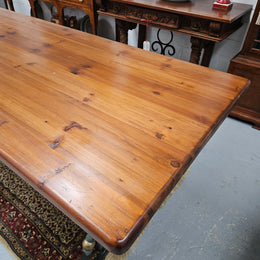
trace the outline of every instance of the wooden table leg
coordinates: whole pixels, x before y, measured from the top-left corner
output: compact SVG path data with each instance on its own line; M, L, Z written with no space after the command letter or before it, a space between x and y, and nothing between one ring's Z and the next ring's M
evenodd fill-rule
M96 243L96 241L88 234L87 234L85 239L83 240L82 245L83 251L86 256L89 256L93 251L95 247Z
M64 12L63 8L65 7L58 5L56 6L55 4L55 8L56 7L59 19L59 24L61 25L65 25L64 18Z
M15 11L14 8L13 1L12 0L8 0L10 10Z
M37 17L36 11L35 8L35 1L37 0L29 0L29 1L31 8L33 17Z
M105 260L106 257L109 252L99 244L88 234L87 234L85 239L83 240L82 245L83 253L81 259L82 260L96 259Z
M192 49L190 57L190 62L192 63L199 64L201 53L203 46L203 40L199 38L193 37L191 37L191 41L192 45L191 47Z
M7 9L11 9L9 10L15 11L14 8L13 1L11 0L4 0L5 8Z
M87 14L89 15L89 16L92 29L92 33L96 35L97 35L97 31L98 17L96 12L92 13Z
M192 43L191 50L190 62L192 63L199 64L201 56L201 52L204 47L204 53L202 58L201 65L204 66L208 67L210 63L211 58L213 53L215 43L211 41L206 40L194 37L191 37L191 45Z
M7 0L4 0L5 8L8 9L8 7Z
M146 26L144 25L139 24L138 40L138 48L143 48L143 43L146 39Z
M204 52L201 64L202 66L209 67L210 62L213 52L215 44L215 42L209 41L204 41Z
M127 44L128 42L128 30L131 30L136 28L137 24L135 23L125 21L117 19L116 20L116 41Z

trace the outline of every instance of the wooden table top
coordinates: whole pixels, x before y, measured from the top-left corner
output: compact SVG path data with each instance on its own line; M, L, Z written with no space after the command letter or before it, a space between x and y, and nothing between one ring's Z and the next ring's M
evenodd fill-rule
M171 12L179 14L192 16L194 17L198 17L206 19L210 19L214 21L218 21L226 23L230 23L247 13L252 9L252 5L237 3L233 3L232 7L229 11L225 11L212 8L214 0L193 0L189 2L172 2L164 0L108 0L112 2L118 2L133 5L145 7L157 10L163 10L161 11ZM98 3L102 0L97 0Z
M146 51L20 14L0 9L0 158L15 171L103 245L114 253L122 253L127 250L210 137L228 114L235 102L249 84L246 79Z

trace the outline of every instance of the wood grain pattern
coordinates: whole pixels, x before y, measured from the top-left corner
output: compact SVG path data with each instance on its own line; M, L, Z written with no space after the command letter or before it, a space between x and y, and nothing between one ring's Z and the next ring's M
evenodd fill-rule
M127 250L210 137L227 115L235 102L248 85L248 80L239 77L148 52L20 14L0 9L0 158L103 245L111 251L120 254Z

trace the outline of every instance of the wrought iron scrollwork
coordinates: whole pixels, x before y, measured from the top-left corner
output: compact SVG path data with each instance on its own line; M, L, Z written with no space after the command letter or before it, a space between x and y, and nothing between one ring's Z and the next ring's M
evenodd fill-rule
M164 55L166 54L166 50L168 51L167 53L169 56L173 56L174 55L176 51L174 47L170 44L173 40L173 33L170 31L169 30L170 36L170 40L167 42L165 42L161 41L160 37L160 33L161 29L160 28L157 32L157 41L153 42L152 45L152 50L156 52L158 51L158 49L160 46L160 53ZM157 44L159 47L157 49L156 46Z

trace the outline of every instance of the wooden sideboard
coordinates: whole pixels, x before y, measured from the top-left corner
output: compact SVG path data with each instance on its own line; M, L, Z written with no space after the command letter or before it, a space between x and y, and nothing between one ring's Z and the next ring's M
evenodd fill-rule
M247 92L242 95L237 104L232 111L230 115L243 120L249 122L253 124L255 128L260 129L260 1L258 1L255 10L245 41L244 45L241 52L231 61L229 68L230 73L245 77L251 80L251 85Z
M116 22L118 35L117 39L127 44L127 35L128 29L134 29L137 23L141 25L141 32L139 35L139 48L145 39L144 26L147 23L142 19L150 19L149 25L155 27L189 35L191 36L192 49L190 59L191 63L199 63L202 50L204 48L204 54L202 58L201 65L208 66L212 55L215 42L220 42L226 38L241 26L243 17L251 12L251 5L235 3L230 11L225 11L212 9L213 0L199 0L188 2L180 2L176 3L160 0L100 0L97 3L99 14L106 15L116 18Z
M59 17L59 22L60 24L64 24L64 9L65 7L69 7L83 10L89 16L92 28L92 30L93 34L97 34L97 13L95 9L95 1L93 0L44 0L45 2L49 2L55 6L57 10ZM30 4L32 11L33 17L37 17L36 11L35 9L35 5L38 0L28 0Z

